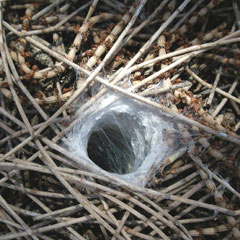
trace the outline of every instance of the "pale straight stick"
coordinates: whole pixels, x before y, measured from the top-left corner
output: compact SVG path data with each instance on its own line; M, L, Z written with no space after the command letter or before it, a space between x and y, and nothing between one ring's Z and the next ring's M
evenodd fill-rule
M233 0L233 3L232 3L234 11L236 22L239 29L240 27L240 12L238 6L238 2L235 0Z
M43 9L34 15L33 14L32 20L34 21L36 20L45 14L58 5L65 0L57 0L55 1L48 6Z
M205 49L207 50L212 48L215 47L227 44L229 44L240 41L240 38L230 39L228 40L223 38L214 42L197 45L192 46L184 49L177 50L171 53L167 53L166 55L160 56L142 63L135 65L127 70L126 74L129 74L137 70L149 65L160 61L165 59L183 54L193 51L196 51ZM240 32L240 30L238 33L239 36ZM229 34L228 36L230 36Z
M17 71L11 57L6 44L5 43L5 47L7 60L12 71L16 84L22 91L30 101L32 104L43 118L45 120L49 119L48 118L48 116L39 105L35 99L32 96L27 89L23 84L21 81ZM55 125L51 124L50 127L57 133L59 133L59 131Z
M207 173L213 178L216 180L231 192L240 199L240 193L239 193L228 184L226 184L226 180L224 180L219 177L213 172L208 169L202 162L200 158L195 156L191 153L190 156L194 161L196 161L199 166Z
M159 228L157 228L157 227L153 222L149 221L148 220L142 213L140 213L136 210L126 204L118 199L112 196L110 196L104 193L100 193L101 195L114 203L118 203L117 204L122 207L121 208L125 209L138 218L144 221L145 223L146 224L158 233L159 236L163 238L162 239L166 240L170 240L166 234Z
M12 209L2 196L0 194L0 203L1 207L11 215L25 230L26 231L28 236L35 240L39 240L39 238L34 234L32 230ZM1 6L1 2L0 4Z
M93 0L89 10L86 17L85 18L84 23L87 22L93 13L96 7L96 5L97 5L99 0Z
M116 230L116 231L113 236L111 240L117 240L115 239L119 236L120 232L123 228L126 221L130 214L127 210L124 214L124 215L121 220L119 224L117 229ZM132 239L128 237L128 240Z
M214 197L216 202L222 207L226 207L227 204L226 203L224 200L222 193L218 191L214 182L213 182L211 177L213 174L209 169L202 164L202 160L199 157L195 156L194 155L190 149L190 156L194 162L198 165L198 170L201 177L204 181L207 187L210 191L211 193ZM230 225L235 226L236 224L236 220L231 216L226 216L227 220ZM235 227L234 226L232 230L235 238L238 239L240 238L240 231ZM207 176L210 175L211 173L211 176Z
M134 29L123 41L121 45L122 46L127 42L134 36L149 23L155 18L157 14L161 13L160 12L167 3L170 0L164 0L147 19Z
M222 70L222 66L221 66L216 76L212 89L207 102L207 105L211 105L212 101L214 97L217 86L221 76Z
M70 233L69 238L72 240L76 240L76 237L79 240L87 240L84 238L76 231L70 226L67 226L66 228ZM30 198L44 210L44 211L48 213L52 213L51 209L49 208L37 198L36 197L29 194L26 195ZM59 219L61 218L55 218L55 220L59 223L63 222L62 221L62 220ZM41 217L40 213L38 216L40 215Z
M215 118L221 110L228 100L228 98L226 98L222 99L222 100L218 106L215 110L212 115L213 118ZM234 90L237 86L239 79L237 78L233 83L231 87L228 92L229 96L230 95L232 94Z
M135 15L137 11L134 6L130 6L132 7L126 12L122 18L118 23L112 30L109 34L104 40L102 44L100 43L94 52L93 56L90 57L87 62L85 68L90 69L97 63L99 58L104 54L108 47L106 46L110 44L111 47L111 45L122 30L123 28L131 18L131 15L133 15L135 11ZM115 45L116 50L112 53L111 57L112 57L115 51L119 51L119 48L121 44L120 42L118 45ZM130 24L126 25L129 26L129 25ZM124 32L126 30L125 28ZM109 58L108 62L110 60Z
M190 15L196 10L199 5L205 1L206 0L198 0L190 10L185 14L183 16L174 27L174 28L171 29L170 33L174 33L175 31L179 29L179 28Z
M174 225L178 226L180 226L180 227L190 240L191 239L192 239L187 230L178 220L171 215L165 210L159 206L159 205L152 201L148 198L146 196L139 194L135 194L141 199L142 199L149 204L159 212L162 216L166 216L169 220L170 221L174 224L173 226L172 224L172 228L175 228L177 230L175 227ZM160 219L163 224L165 222ZM184 235L183 238L185 237Z
M188 68L186 69L188 73L192 76L199 82L203 85L211 89L212 89L213 85L212 87L212 84L207 83L193 72L193 71ZM222 95L240 104L240 100L237 98L233 96L228 92L228 93L224 91L219 88L216 88L216 92L217 92Z
M80 7L72 13L66 17L61 21L54 26L52 26L50 27L37 30L35 30L24 32L22 33L22 37L32 35L43 34L56 31L60 27L73 17L86 8L92 3L90 2L87 3Z
M167 27L175 18L186 6L191 0L185 0L175 11L168 19L168 20L164 22L154 35L150 38L151 39L144 44L144 45L138 52L127 64L116 78L114 81L114 83L118 82L125 76L126 72L139 58L140 57L147 51L152 44Z
M238 116L239 114L240 116L240 109L238 105L235 101L231 100L230 101L230 102L232 105Z
M154 79L159 76L163 73L168 71L173 68L185 62L191 58L195 56L196 56L202 52L203 51L198 51L196 52L195 52L188 54L187 55L182 57L176 61L171 64L166 66L162 69L157 72L156 72L148 77L141 81L137 84L129 89L129 91L133 91L139 88L147 83L148 83Z
M168 87L157 87L152 90L146 91L139 93L140 96L144 96L155 95L164 93L177 89L191 86L192 85L189 81L185 81L185 82L177 84L172 85Z

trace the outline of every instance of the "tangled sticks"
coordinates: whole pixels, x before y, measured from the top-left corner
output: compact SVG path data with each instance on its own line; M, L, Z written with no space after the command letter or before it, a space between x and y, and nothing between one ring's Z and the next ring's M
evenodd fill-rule
M239 34L238 28L239 10L237 1L212 0L198 1L193 0L177 1L173 0L155 1L110 1L106 0L89 2L79 1L40 1L33 3L23 0L16 3L7 2L1 3L1 33L0 86L1 108L0 161L1 180L0 239L14 239L26 236L36 239L160 239L187 239L204 238L239 239L239 141L239 123L238 50ZM63 145L62 141L77 125L79 116L88 116L97 118L101 112L96 111L97 115L91 115L91 110L99 106L112 90L124 97L124 103L139 101L154 107L154 111L163 113L169 118L163 123L171 125L180 132L187 151L184 155L176 149L145 183L145 188L134 185L113 174L100 174L102 165L98 172L94 172L90 164L80 165L76 163L82 158ZM113 120L115 115L109 114L99 122L107 134L118 146L120 157L126 160L134 152L141 153L141 143L134 150L120 140L126 136L128 145L135 133L143 130L141 125L131 125L134 117L141 118L140 111L132 111L130 115L120 114L121 124L108 127L105 120ZM101 139L97 137L97 128L92 128L88 139L87 154L97 162ZM170 147L176 146L176 133L168 129L164 134ZM123 176L133 168L121 162ZM124 131L120 129L122 123L131 126L130 130ZM100 164L109 156L103 155Z

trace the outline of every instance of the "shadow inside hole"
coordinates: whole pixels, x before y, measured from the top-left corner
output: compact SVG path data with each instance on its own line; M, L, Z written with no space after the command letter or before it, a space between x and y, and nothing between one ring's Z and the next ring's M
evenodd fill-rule
M96 164L103 169L107 171L112 173L125 174L130 173L134 165L135 161L135 156L132 144L131 143L131 131L127 134L121 130L117 124L109 124L93 131L90 136L88 140L87 150L89 158Z

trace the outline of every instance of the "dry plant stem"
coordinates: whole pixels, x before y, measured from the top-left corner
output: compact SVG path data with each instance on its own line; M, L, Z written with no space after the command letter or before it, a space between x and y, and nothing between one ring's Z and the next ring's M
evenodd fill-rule
M197 95L196 96L201 98L202 97L206 95L209 95L211 93L211 89L207 89L205 90L204 90L200 93ZM231 88L231 84L226 84L226 85L219 87L219 89L224 90L229 88L230 86Z
M110 19L114 17L114 14L109 14L105 13L98 16L93 17L87 22L83 24L75 38L71 48L68 54L67 53L67 58L72 61L74 58L76 53L79 49L81 45L82 40L84 36L84 35L88 29L88 28L91 23L93 25L101 20L105 20ZM36 79L42 79L51 78L55 76L60 72L60 73L64 71L65 71L65 67L60 63L56 63L54 67L54 69L50 68L43 69L39 71L34 72L33 76L32 77ZM17 54L18 62L20 63L21 69L27 74L29 74L33 71L26 65L25 60L25 59L19 51ZM26 43L26 41L22 39L22 43Z
M138 229L128 229L128 232L134 236L138 237L138 239L151 240L155 240L156 238L150 236L142 233L140 233Z
M197 176L198 178L198 173L196 172L194 172L190 174L181 180L173 184L162 190L162 192L167 193L168 193L174 190L180 191L179 188L185 183L187 183L192 180L196 178Z
M3 33L5 33L1 30L2 28L2 17L0 17L0 28L1 32L0 37L0 45L1 53L5 70L7 80L12 94L17 107L22 118L25 124L25 127L24 125L20 125L24 128L26 127L28 130L31 136L33 136L33 131L29 122L24 112L20 103L20 101L17 95L13 86L11 75L7 64L7 60L4 43L3 40ZM0 2L0 6L1 8L1 4Z
M219 38L217 39L223 38L224 33L225 33L224 29L225 29L227 25L228 24L224 22L224 23L221 24L203 36L201 40L202 43L205 42L209 41L215 38ZM190 42L189 43L190 45L194 45L199 44L200 41L199 38L196 38ZM174 60L179 59L177 58L179 57L175 57L175 58L172 59ZM176 50L181 49L184 47L180 47Z
M175 11L168 19L168 20L164 22L154 35L150 38L151 39L144 44L144 45L138 52L127 64L116 78L114 82L115 83L119 82L126 74L126 71L149 49L153 43L167 27L175 18L186 6L191 0L185 0Z
M191 184L192 187L185 193L181 196L188 199L189 198L196 193L205 186L205 183L203 181L193 184ZM169 204L168 208L167 208L169 212L180 207L181 203L176 201L174 202Z
M232 3L234 11L236 22L239 29L240 29L240 12L238 6L238 4L236 0L233 0L233 3Z
M215 42L206 44L198 45L184 49L181 49L172 53L169 53L164 56L161 56L149 61L142 63L131 68L127 71L125 75L137 70L149 64L152 64L158 61L171 57L185 53L191 51L195 51L199 50L204 49L215 47L219 45L223 45L232 43L240 40L239 39L239 38L227 40L228 39L232 37L238 36L240 33L240 31L238 31L225 37ZM11 31L19 36L22 35L5 22L2 23ZM221 41L224 40L226 41Z
M222 195L217 189L214 182L212 181L211 177L213 174L212 172L203 165L201 159L191 153L190 152L190 156L195 163L199 166L199 171L202 178L205 181L206 185L214 196L215 199L218 204L223 207L226 207L226 204ZM234 218L230 216L227 216L227 219L229 223L233 228L232 230L235 238L238 239L240 238L240 232L235 226L236 222ZM211 173L211 176L207 176L210 175Z
M165 0L161 2L161 3L149 17L133 30L123 41L121 45L121 47L126 43L142 29L154 19L160 12L163 8L169 1L170 0Z
M225 212L231 213L235 215L231 210L224 209L211 205L212 204L199 203L196 201L179 197L169 194L148 189L139 187L136 186L126 182L121 179L114 177L116 176L110 175L104 171L103 172L102 174L110 180L112 184L117 184L125 187L131 191L137 192L141 193L145 195L152 196L167 198L167 199L182 202L189 204L195 204L200 207L204 207L204 206L209 209L216 210L220 212L227 213ZM55 144L48 139L44 138L42 138L45 144L46 144L50 147L65 155L70 159L76 159L76 162L79 162L79 158L75 156L69 152L65 149L56 144ZM85 166L85 168L90 168L90 166Z
M29 132L28 131L25 127L24 129L18 131L14 131L11 129L12 130L11 133L12 131L11 135L7 136L6 137L1 139L0 141L0 145L3 144L10 139L19 138L20 136L25 134ZM43 123L42 123L32 126L34 130L38 129ZM1 109L0 107L0 111L1 113Z
M91 75L88 74L89 78L85 81L92 81L92 80L104 66L112 56L118 47L121 43L126 34L127 34L134 23L136 19L141 11L143 7L147 1L146 0L142 0L139 4L129 23L128 23L126 27L117 40L100 64ZM116 31L117 31L117 29L121 28L121 25L117 26L113 29L112 33ZM128 15L124 15L127 17L128 17ZM110 34L109 36L111 36Z
M196 16L191 17L188 21L188 24L184 24L179 30L179 32L183 34L187 32L189 28L189 23L191 27L193 25L197 22L198 18L198 17L202 17L206 15L210 9L212 9L216 6L217 2L213 0L211 0L206 6L199 11L198 11ZM221 0L219 1L218 2L218 3L222 2L225 0ZM172 38L172 42L173 41L176 39Z
M83 208L79 203L78 205L76 205L68 207L61 209L56 210L48 213L42 214L38 216L34 217L33 218L34 221L39 221L43 219L49 220L53 219L53 220L59 217L59 215L63 216L63 214L66 214L66 216L70 216L75 213L84 209Z
M225 29L227 25L228 24L224 22L224 23L221 24L203 36L201 41L204 42L206 42L212 40L214 38L222 38L225 32L224 29ZM194 45L199 43L199 39L197 38L196 38L189 43L193 45Z
M207 54L203 54L202 57L211 59L219 62L225 65L228 64L234 65L232 66L238 65L240 64L240 60L232 58L229 58L217 55L215 54L209 53Z
M171 53L167 53L166 55L160 56L148 61L142 63L134 66L128 69L126 74L132 73L133 72L146 66L160 61L168 58L183 54L193 51L197 51L205 49L207 50L215 47L227 44L230 44L236 41L236 42L240 41L240 38L230 39L226 40L223 38L221 39L216 41L212 43L207 43L199 45L192 46L184 49L177 50ZM239 36L240 32L240 30L238 33ZM229 35L228 35L229 37L231 36Z
M2 122L0 122L0 128L1 128L9 134L15 134L15 132L5 124ZM34 143L30 142L29 141L28 146L29 146L35 149L36 149L36 147ZM18 138L20 142L24 140L24 138L20 137Z
M198 0L190 10L185 14L183 16L174 27L174 28L171 29L170 33L172 33L177 32L175 31L179 29L179 28L190 15L196 10L198 6L204 2L206 0Z
M190 163L183 165L184 166L179 165L178 164L176 170L174 167L174 171L172 170L168 171L170 172L167 171L167 176L163 178L161 178L158 180L162 183L163 183L177 176L183 172L192 168L193 168L194 165L191 163Z
M85 209L100 223L107 229L112 233L114 233L114 229L102 218L103 216L106 220L111 222L111 218L110 220L103 212L99 211L99 209L90 202L81 194L77 190L72 188L70 184L62 177L58 171L53 171L52 169L52 171L57 178L63 185L73 196L78 202L82 204ZM43 157L46 159L43 159L46 165L47 165L52 168L57 166L55 164L53 161L44 149L39 149L45 151L42 151ZM39 146L41 146L40 143Z
M101 216L108 220L109 221L110 219L104 214L100 211L93 205L81 194L75 189L72 189L72 188L68 182L62 178L62 177L58 171L53 171L52 169L52 171L54 174L65 187L73 196L77 201L83 205L83 206L92 216L107 229L112 233L114 232L114 229L101 218ZM48 160L47 165L51 164L49 165L53 166L50 168L56 167L55 163L52 160L49 156L50 155L46 154L43 152L45 155L44 157Z
M71 233L69 237L70 239L75 240L75 239L86 240L76 232L71 226L65 228ZM52 213L51 209L50 209L45 205L41 202L35 197L28 194L28 198L29 197L42 208L42 209L48 213ZM61 222L58 217L57 219L56 217L56 221L59 223Z
M56 31L59 30L60 27L73 17L89 6L92 3L90 2L87 3L80 7L72 13L66 17L61 21L54 26L53 26L46 28L41 27L41 29L37 30L35 30L24 32L20 35L23 37L25 36L34 35L43 34ZM73 30L74 32L74 29Z
M44 15L54 8L62 2L65 0L57 0L55 1L48 6L43 9L34 15L33 14L32 20L34 21L38 19L42 16Z
M195 230L190 230L189 233L190 231L191 236L196 237L198 237L204 235L216 235L218 233L227 231L231 230L228 226L224 225L219 225L215 227L203 228L202 227L201 231Z
M171 0L167 6L168 10L167 12L166 10L163 16L162 20L165 21L170 17L173 11L174 10L175 10L176 5L177 1L176 0L172 0L172 2Z
M121 231L123 235L126 239L130 240L131 239L127 233L123 228L122 223L123 222L125 218L123 216L123 218L120 223L118 221L112 213L112 212L107 203L101 195L99 195L99 197L103 206L104 210L105 211L106 211L111 218L118 227L113 235L112 239L116 238L117 235L118 237ZM130 212L126 211L125 215L126 215L127 218L130 214ZM131 207L133 207L132 204Z
M129 23L127 26L128 32L130 28L131 28L136 19L136 18L141 11L142 7L144 6L147 1L147 0L143 1L141 1L141 4L137 7L139 8L135 10L135 7L133 5L130 9L123 17L121 21L115 26L111 32L106 38L103 43L104 44L99 45L94 53L94 56L91 57L86 64L86 68L89 69L91 69L97 62L97 61L107 49L107 44L112 44L116 37L121 31L124 25L128 24L127 23L130 19L130 17L134 12L135 11L135 17L131 20L132 22L130 26ZM115 45L116 50L119 44L117 45ZM126 30L125 28L124 32Z
M198 76L191 70L188 68L186 69L189 74L190 75L199 82L203 85L211 89L213 88L213 85L205 82L205 81ZM231 95L232 91L231 93L228 93L224 91L219 88L216 88L216 92L240 104L240 100L237 98Z
M126 221L130 214L127 210L124 214L124 215L119 224L117 229L116 230L116 231L111 239L112 240L113 240L117 239L120 233L120 232L123 228ZM131 239L127 234L127 239L129 240Z
M230 100L230 102L232 106L236 112L237 115L240 116L240 109L237 103L232 100Z
M34 131L26 116L24 111L20 103L20 99L18 97L14 88L13 89L13 84L10 73L7 63L7 60L3 42L3 35L0 35L0 41L1 53L5 67L5 71L8 83L12 94L16 105L19 112L25 124L25 125L29 132L32 137L34 136ZM34 139L35 142L38 147L41 145L39 141L40 140ZM2 18L1 20L0 18L1 23L0 24L0 30L1 28ZM3 31L2 34L4 33Z
M188 87L186 86L190 86L193 85L189 82L188 81L181 83L172 85L168 87L157 87L152 90L150 90L139 93L140 96L144 96L155 95L164 93L181 88Z
M32 7L32 4L14 4L9 7L12 9L24 9L30 7ZM35 5L40 6L38 4Z
M0 209L0 217L7 220L8 221L12 221L13 223L13 219L4 211ZM15 227L14 229L11 225L7 225L8 229L13 233L16 233ZM17 238L17 240L20 240L20 238Z
M53 193L48 192L40 191L27 188L24 188L24 191L28 194L35 195L43 197L53 198L60 199L75 199L69 194L63 194L57 193L51 192ZM23 189L22 188L15 185L10 184L6 183L2 183L2 180L0 184L3 187L8 188L13 190L22 192ZM11 170L11 167L10 168Z
M84 22L83 24L80 28L78 32L78 33L75 38L68 54L68 56L69 60L73 60L75 56L77 51L80 49L81 43L84 38L84 36L86 33L91 23L92 27L93 25L101 20L110 19L114 17L114 14L108 14L106 13L104 14L90 18L89 21Z
M212 127L216 129L221 132L227 132L231 135L236 137L237 138L239 137L234 133L230 131L230 132L225 128L217 122L201 107L198 110L199 115ZM176 97L185 98L187 104L190 105L193 103L192 100L192 98L185 93L187 92L183 91L176 90L175 89L174 94ZM198 131L195 127L193 131L196 132L194 131L198 132Z
M10 119L10 120L24 129L25 129L25 125L19 120L12 115L7 112L6 110L1 107L0 108L0 114L4 115L5 116Z
M56 230L65 227L70 226L72 225L81 223L86 221L92 219L92 216L86 216L82 217L65 221L64 221L60 223L54 224L49 226L41 227L35 230L34 228L33 233L42 233L47 232L52 230ZM20 233L13 234L3 235L5 236L0 236L0 240L6 240L15 239L18 237L22 237L27 236L27 233L25 232L18 232ZM123 238L119 236L119 239L125 239Z
M43 118L45 120L49 119L48 118L47 114L44 112L37 102L31 95L24 85L22 83L20 79L16 69L12 60L10 56L10 54L6 45L5 43L5 46L6 54L8 62L13 74L15 81L17 85L22 91L30 101L39 113ZM59 133L59 131L56 126L55 127L52 123L50 126L56 133Z
M138 194L136 194L139 198L144 200L144 201L148 203L154 208L161 214L164 216L166 216L171 222L172 220L173 225L172 228L175 228L177 230L175 226L179 226L183 231L189 239L192 239L187 230L183 225L172 216L164 210L158 205L152 201L148 198L142 195Z
M12 209L9 205L3 198L0 194L0 204L5 211L6 211L24 228L27 233L27 235L29 235L32 239L37 240L39 239L27 225Z
M169 238L152 222L148 220L145 216L134 209L130 207L129 206L118 199L112 196L106 195L108 194L101 193L102 196L108 199L114 203L116 203L122 208L128 211L132 214L134 215L138 218L144 221L145 223L146 224L158 233L158 235L164 239L165 240L170 240L170 238Z
M219 82L222 70L222 67L220 67L219 71L216 76L212 89L207 102L207 105L211 105L212 103L212 99L213 101L214 96L218 83Z
M58 11L61 13L63 13L67 11L71 5L70 3L66 3L66 4L61 7L60 7Z
M212 115L213 118L215 118L222 109L224 105L225 105L228 100L228 98L226 98L222 99L222 100L215 110ZM230 95L232 94L234 90L237 86L239 79L238 77L233 83L231 87L228 92L229 96ZM240 101L239 102L240 104Z
M4 164L2 165L6 165L6 163L2 163L1 165ZM26 170L26 166L21 167L23 168L24 169L25 168ZM40 169L42 169L41 167L38 171L41 170L39 171L43 171ZM20 167L19 163L18 165L15 166L19 166ZM9 163L8 166L10 166ZM35 168L31 169L34 170L34 169ZM47 170L48 172L50 171L48 170ZM35 163L34 165L36 165ZM14 165L13 166L14 168ZM37 169L36 168L36 170L37 170ZM64 170L64 169L63 168L63 170ZM89 174L89 173L88 172L88 174ZM121 197L122 197L122 196L121 195Z
M191 58L201 53L201 51L197 51L182 57L173 63L167 66L166 66L162 69L157 72L156 72L143 80L134 86L130 88L129 87L129 91L133 91L137 89L150 82L162 74L183 63L187 61Z
M54 167L54 170L59 171L62 176L67 180L71 182L82 186L89 189L90 190L97 189L106 193L110 194L115 195L121 198L128 198L129 196L128 194L119 192L119 191L110 188L84 179L84 178L72 175L72 173L76 174L75 172L70 170L69 168L70 171L66 173L65 169L57 168ZM23 161L18 159L19 160L14 160L14 163L0 163L0 166L2 170L12 170L10 169L27 170L36 171L42 173L52 174L52 172L46 167L44 167L40 165L31 163L32 164L27 164ZM63 198L70 199L74 198L71 195L67 194L56 193L52 192L48 192L33 190L26 188L26 193L28 193L34 195L36 195L55 198ZM21 187L4 183L1 179L1 185L11 189L13 189L21 191ZM84 175L88 176L87 171ZM108 183L108 180L103 181ZM98 178L97 176L96 179ZM118 224L117 222L116 225Z
M175 215L176 219L179 219L187 214L191 212L195 209L197 208L194 206L189 206L176 216ZM198 201L203 202L207 200L207 199L211 197L211 194L209 193L207 194L201 198L199 199L198 200ZM200 190L204 185L204 184L203 182L202 184L203 186L200 187ZM179 220L180 222L185 220ZM216 216L213 217L216 218Z
M65 228L71 233L69 237L69 238L73 240L78 239L84 240L84 238L79 235L71 226ZM35 197L31 195L27 194L27 196L43 209L44 211L49 212L50 210L50 212L52 211L39 200ZM57 218L55 219L53 219L59 222L61 222L61 219ZM43 221L42 224L44 225ZM34 228L36 229L35 225Z
M84 23L87 22L92 15L96 7L96 5L97 5L99 0L96 0L92 1L92 3L86 17L85 18Z
M6 223L4 224L9 225L18 229L23 230L23 227L22 229L21 225L15 223L9 220L5 219L4 220L1 216L0 221L2 223Z
M187 231L181 224L177 225L175 220L172 216L161 209L160 207L156 208L157 212L152 209L136 199L137 198L130 198L129 200L136 205L140 207L144 210L149 213L151 213L152 216L158 219L165 225L169 227L174 231L183 239L189 239L189 236L191 240L191 238L187 232ZM169 220L165 219L163 216L170 218ZM144 199L148 199L145 197L141 198ZM149 199L148 203L151 202ZM177 227L178 225L180 228L180 229ZM154 206L156 206L155 204ZM151 220L150 218L149 220Z
M22 83L20 79L16 69L10 56L7 46L5 45L6 52L8 63L10 67L14 77L14 79L17 85L23 92L28 98L32 103L33 105L43 118L46 120L49 117L46 114L37 103L26 88Z

